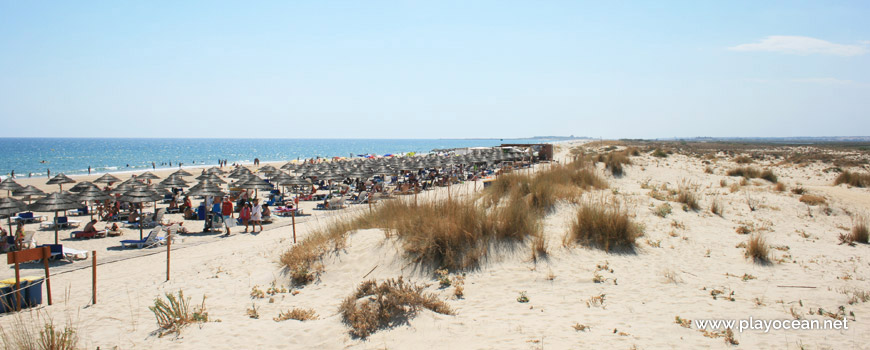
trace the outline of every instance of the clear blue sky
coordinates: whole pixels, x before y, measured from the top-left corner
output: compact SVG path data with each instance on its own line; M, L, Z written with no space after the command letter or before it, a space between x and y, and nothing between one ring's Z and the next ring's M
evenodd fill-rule
M151 137L288 137L384 138L513 137L569 134L611 138L637 138L711 136L821 136L870 134L870 2L866 1L648 1L644 2L570 1L0 1L0 136Z

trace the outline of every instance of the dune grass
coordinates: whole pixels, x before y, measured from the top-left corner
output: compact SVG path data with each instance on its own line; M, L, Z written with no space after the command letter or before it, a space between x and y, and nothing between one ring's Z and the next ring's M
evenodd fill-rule
M761 234L755 234L750 237L746 245L745 252L746 257L751 258L755 263L765 264L769 262L769 248L766 242Z
M380 329L387 328L406 323L418 313L418 311L425 308L437 313L451 315L453 312L447 304L439 299L437 295L423 291L424 287L414 284L405 282L401 276L397 279L385 280L379 284L374 280L362 282L353 293L342 302L339 309L343 322L349 326L351 335L360 338L365 338Z
M156 317L157 323L160 328L159 334L162 336L169 333L174 333L179 334L183 328L190 324L200 322L208 322L208 313L205 309L205 302L206 298L204 295L201 306L190 308L190 298L183 295L183 291L179 290L176 295L169 293L165 294L166 300L156 298L154 306L149 307Z
M862 188L870 186L870 174L866 173L861 173L846 171L844 171L836 178L834 184L837 185L843 184L847 184L854 187L858 187Z
M694 211L698 211L701 207L699 202L700 198L697 189L698 186L686 181L682 181L677 191L676 200L677 202L685 204L687 208Z
M870 233L868 233L868 220L866 216L861 215L857 215L853 217L852 224L852 228L849 239L853 242L862 243L866 244L870 242Z
M612 198L599 197L601 198L590 198L580 203L575 217L566 236L566 241L610 251L616 249L633 250L636 244L636 240L641 234L640 228L630 219L627 210Z
M22 312L12 315L6 316L9 322L5 322L6 326L0 324L0 342L4 349L29 349L52 350L70 350L79 349L79 338L77 326L69 321L63 326L57 325L54 320L43 311L36 310L34 311Z
M754 167L749 166L745 167L739 167L731 169L726 173L729 176L737 176L747 178L745 179L760 178L766 180L772 183L777 183L778 178L770 169L760 170Z
M826 199L824 197L816 195L808 194L803 194L799 199L799 201L811 206L819 205L824 204L826 203Z
M280 312L278 316L272 319L277 322L288 320L291 319L301 321L317 320L318 316L313 309L296 308L284 312Z

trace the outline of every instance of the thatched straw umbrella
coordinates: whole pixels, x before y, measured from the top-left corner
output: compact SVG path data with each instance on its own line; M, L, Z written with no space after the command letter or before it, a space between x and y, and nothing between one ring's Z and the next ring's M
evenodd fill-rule
M60 191L63 191L62 186L63 184L68 183L75 183L76 181L70 178L62 173L60 173L45 183L48 184L58 184L60 188Z
M119 201L134 204L138 203L140 211L139 227L140 229L140 241L143 237L143 228L141 216L142 212L142 203L155 201L161 198L161 196L144 186L134 186L131 190L124 193L118 199Z
M82 206L73 196L65 194L62 192L54 192L28 206L28 209L33 211L48 212L54 212L55 214L54 218L55 236L55 244L58 244L58 227L57 222L58 212L73 209L81 208Z
M105 193L105 191L101 190L95 186L94 187L90 187L80 191L76 197L79 201L83 202L87 205L88 202L95 202L104 201L112 198L111 196ZM93 219L93 211L89 210L90 218Z
M13 196L26 197L25 201L31 202L31 196L43 196L47 194L45 192L31 185L22 188L18 190L12 192Z
M24 188L22 186L10 178L7 178L0 182L0 190L7 190L7 196L11 196L11 192L14 191Z
M97 183L104 183L107 185L117 182L121 182L122 181L118 178L110 174L106 173L95 180L92 182Z
M77 193L82 191L93 187L96 188L96 185L90 182L86 181L81 181L83 182L76 183L73 187L69 189L70 192Z
M0 199L0 215L6 215L8 223L9 229L9 233L13 234L11 223L11 216L16 213L26 210L26 205L22 202L14 198L10 197L5 197Z
M192 176L194 175L182 169L179 169L171 174L170 176Z

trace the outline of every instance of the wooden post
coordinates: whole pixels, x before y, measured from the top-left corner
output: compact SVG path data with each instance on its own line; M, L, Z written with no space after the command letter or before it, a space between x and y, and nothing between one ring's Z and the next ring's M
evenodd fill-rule
M292 223L293 235L294 243L295 245L297 241L296 236L296 229L295 220L296 212L298 209L298 205L297 205L292 212Z
M92 303L95 304L97 303L97 290L96 286L97 280L97 274L96 270L97 262L96 250L92 251Z
M170 230L167 236L167 251L166 260L167 258L166 265L166 281L170 281L170 267L171 249L172 235L172 231Z
M21 311L21 301L22 297L20 289L20 267L19 263L17 259L17 252L11 252L12 258L15 262L14 261L15 275L15 291L16 311Z
M57 246L59 240L58 239L58 232L59 228L58 221L57 216L58 218L58 211L55 211L54 221L55 235L55 243Z
M46 289L47 295L48 305L52 305L52 299L50 279L49 264L49 258L51 255L51 249L47 246L43 246L43 258L45 273Z

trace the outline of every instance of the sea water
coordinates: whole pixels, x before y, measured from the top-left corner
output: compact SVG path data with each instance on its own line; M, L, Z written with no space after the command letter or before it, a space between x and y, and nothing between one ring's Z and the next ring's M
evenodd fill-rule
M139 171L156 168L177 168L182 163L184 167L215 165L224 158L229 163L251 163L257 157L261 162L282 161L319 157L354 157L371 154L380 155L414 152L428 152L438 149L496 146L503 143L537 143L547 141L543 139L319 139L181 139L107 138L0 138L0 175L5 178L14 170L16 177L45 176L49 170L54 174L87 174L89 166L92 173Z

